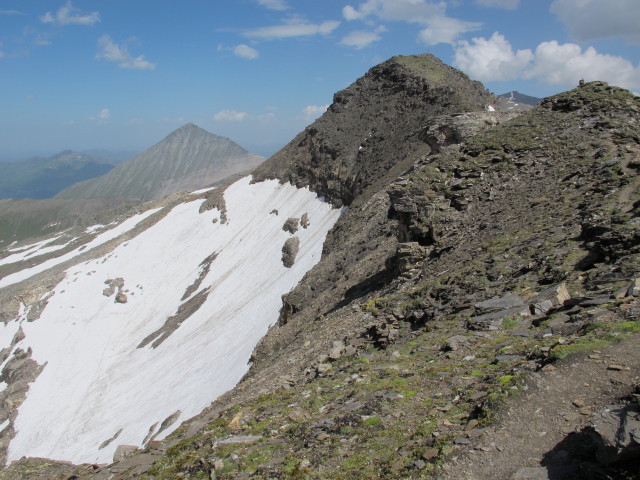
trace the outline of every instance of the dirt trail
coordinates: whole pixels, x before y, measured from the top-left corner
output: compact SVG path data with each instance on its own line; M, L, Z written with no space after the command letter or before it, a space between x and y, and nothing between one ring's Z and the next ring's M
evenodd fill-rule
M577 355L555 364L553 368L533 375L528 383L527 391L509 404L499 415L496 424L473 440L469 447L452 454L439 476L438 480L509 480L521 467L537 467L554 455L549 453L572 432L578 432L590 422L592 412L596 412L632 392L634 385L640 384L640 335L636 334L599 352L595 351ZM550 475L525 478L575 478L562 475ZM613 370L612 367L622 366L622 370Z

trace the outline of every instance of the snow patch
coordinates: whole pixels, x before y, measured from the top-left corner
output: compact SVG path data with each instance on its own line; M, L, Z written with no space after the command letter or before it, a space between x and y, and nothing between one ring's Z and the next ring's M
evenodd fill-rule
M86 252L111 240L132 229L139 223L161 209L162 208L155 208L134 216L124 221L117 226L99 235L89 242L68 253L41 263L30 268L24 269L0 279L0 288L17 283L62 263L82 253Z
M190 195L197 195L211 191L217 188L218 187L207 187L209 188L205 188L191 192Z
M34 257L48 253L57 250L62 249L72 241L62 244L50 246L45 246L52 243L62 236L57 234L57 236L43 240L39 242L22 247L13 249L8 249L9 252L16 252L4 258L0 259L0 265L15 263L26 259L30 257Z
M15 436L8 448L8 463L25 456L71 461L75 463L110 462L118 444L142 445L153 426L170 418L176 420L155 438L161 439L177 428L180 422L197 414L223 393L234 387L248 370L250 356L257 342L278 319L282 295L290 291L320 259L325 236L341 213L319 199L314 193L272 180L251 185L249 176L228 187L224 194L229 222L223 224L210 221L221 212L198 213L202 200L179 204L157 223L103 257L68 268L66 278L57 286L38 320L21 324L27 337L20 343L33 349L32 359L46 366L31 386L14 422ZM201 306L183 321L155 348L149 343L138 349L144 338L153 334L190 299L181 300L203 272L201 262L216 253L194 296L209 289ZM294 264L288 269L281 262L281 247L290 235L282 230L282 217L298 217L307 212L311 225L296 233L301 245ZM118 303L103 294L106 280L123 278L122 292L128 296L128 303ZM121 429L118 439L99 449ZM276 208L281 216L269 215Z
M107 225L100 224L96 224L85 229L85 233L91 234L107 227Z

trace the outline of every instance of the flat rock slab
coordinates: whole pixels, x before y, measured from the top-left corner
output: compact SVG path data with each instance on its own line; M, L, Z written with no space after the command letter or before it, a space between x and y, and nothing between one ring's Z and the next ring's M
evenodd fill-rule
M596 440L597 450L596 456L599 462L606 465L629 458L640 454L640 406L633 404L628 405L611 405L594 415L592 419L592 429L591 436Z
M473 330L497 330L502 328L503 320L510 317L525 317L530 316L529 307L524 304L522 305L513 307L500 311L488 313L470 318L467 323L469 328Z
M579 469L575 466L551 466L549 467L524 467L518 470L511 478L511 480L553 480L578 478L574 476L579 473Z
M126 458L126 459L115 464L108 469L112 473L116 473L131 472L133 469L141 473L145 471L156 461L160 458L159 456L146 453L142 453Z
M497 297L476 303L474 306L478 314L485 314L487 313L501 311L513 308L522 307L526 306L523 300L520 296L513 294L508 294L501 297Z
M237 435L235 436L227 437L216 440L216 444L240 444L245 443L249 444L254 443L262 439L264 437L252 435Z

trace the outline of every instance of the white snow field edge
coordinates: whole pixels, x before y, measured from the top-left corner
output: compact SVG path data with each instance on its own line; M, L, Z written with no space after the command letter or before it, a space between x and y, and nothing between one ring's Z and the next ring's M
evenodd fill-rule
M161 439L177 428L182 421L196 415L219 396L235 386L249 368L249 358L256 344L278 318L283 294L290 291L320 259L324 240L341 213L308 190L273 181L251 184L248 176L231 185L224 194L228 220L225 224L211 222L221 214L216 209L198 214L202 199L178 205L161 220L105 256L67 269L65 279L57 285L38 321L26 322L24 310L0 332L5 347L21 325L26 337L13 348L33 348L32 358L46 367L31 385L12 428L17 432L8 449L8 462L27 456L68 461L110 463L119 444L141 445L151 430L156 434L162 421L179 410L179 419L155 438ZM177 312L186 289L199 277L201 262L213 253L218 253L203 281L189 298L210 287L209 295L202 306L186 320L160 346L137 348L143 339L161 327L169 316ZM296 233L301 244L293 267L283 267L281 248L290 234L281 228L288 217L298 217L307 212L310 224ZM104 296L105 280L123 277L128 303L114 303L115 295ZM120 430L121 434L104 448L98 448Z
M161 209L162 208L156 208L144 212L127 219L113 228L102 233L86 244L80 246L76 249L65 254L45 261L32 267L21 270L0 279L0 288L2 288L25 280L37 274L54 267L74 257L86 252L111 240L134 228L139 223Z
M48 246L63 235L57 235L52 238L48 238L39 242L19 248L7 249L6 252L14 252L5 257L0 260L0 265L15 263L29 258L33 258L65 247L70 241L63 244Z

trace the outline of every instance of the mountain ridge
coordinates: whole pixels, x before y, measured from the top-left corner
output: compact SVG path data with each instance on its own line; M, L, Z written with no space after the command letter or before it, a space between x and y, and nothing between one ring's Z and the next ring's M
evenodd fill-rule
M627 91L595 81L547 99L525 114L486 111L492 97L480 86L428 55L387 60L337 96L329 111L256 171L253 186L268 178L307 187L344 210L324 241L321 259L283 299L279 317L253 351L250 369L241 382L163 441L153 441L140 450L124 446L116 451L115 465L73 466L46 461L21 460L0 473L0 478L19 479L38 469L50 478L63 474L83 479L264 478L428 478L445 474L460 455L489 454L494 415L516 392L526 396L529 379L552 371L561 359L575 352L593 352L594 358L572 357L574 362L598 361L607 345L621 337L637 339L640 289L639 210L640 100ZM224 188L199 193L201 213L215 212L215 222L228 222ZM635 388L621 358L617 389L606 394L607 401L624 399ZM568 452L553 459L581 472L594 466ZM507 479L532 460L513 456L497 477ZM573 433L588 429L589 415L566 416ZM277 221L287 233L308 223L303 216ZM613 462L608 471L623 475L633 471ZM547 438L567 442L557 424ZM605 364L598 388L611 387ZM606 406L595 399L587 406L594 412ZM458 82L454 90L446 88L449 74ZM472 461L461 471L473 479ZM555 445L541 437L537 441L550 449ZM273 208L270 221L280 214Z
M230 139L210 133L192 124L188 123L171 133L165 138L129 160L120 164L105 176L83 182L68 188L58 194L56 198L75 198L120 197L143 201L160 198L179 191L205 187L232 175L250 170L263 161L262 157L249 153Z
M0 198L20 199L25 198L40 199L53 197L65 188L77 182L103 175L112 169L113 165L109 164L90 155L70 150L66 150L49 157L36 157L20 161L3 163L3 176L0 182Z

